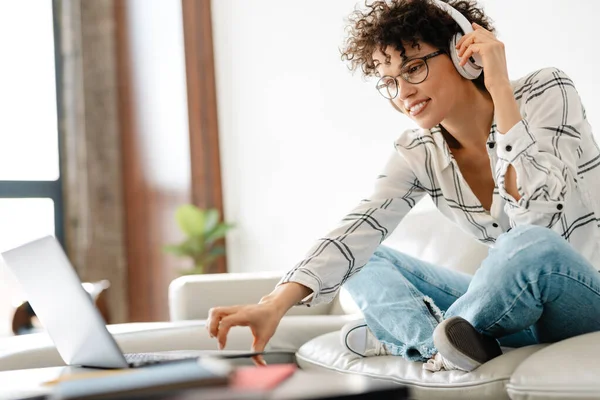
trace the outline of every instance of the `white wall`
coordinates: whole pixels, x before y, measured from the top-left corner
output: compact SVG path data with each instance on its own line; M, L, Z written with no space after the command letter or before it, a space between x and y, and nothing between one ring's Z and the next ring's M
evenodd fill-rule
M510 78L522 76L529 72L543 67L554 66L563 70L572 78L582 98L592 125L595 129L596 137L600 137L600 101L597 95L600 90L600 76L598 72L600 65L600 36L597 29L599 23L597 17L600 11L600 2L592 0L479 0L484 6L484 10L495 22L499 39L505 42Z
M229 271L287 270L297 263L316 238L324 234L360 200L369 195L372 184L392 148L393 141L401 131L415 125L389 107L373 88L373 82L364 82L358 73L353 76L340 58L338 49L343 39L344 18L352 11L357 0L305 0L301 2L270 0L219 0L212 3L225 208L227 219L237 224L237 229L228 236ZM600 79L592 72L599 68L597 35L592 32L598 8L597 2L588 0L555 1L545 0L488 0L481 2L496 23L501 38L506 44L510 76L514 78L541 67L556 66L566 71L574 80L582 96L592 123L600 124L600 102L592 95L600 90Z

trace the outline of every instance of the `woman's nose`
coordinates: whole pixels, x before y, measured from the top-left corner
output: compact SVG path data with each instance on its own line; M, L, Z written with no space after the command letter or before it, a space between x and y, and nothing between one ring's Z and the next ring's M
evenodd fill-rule
M415 85L412 84L407 82L402 79L398 78L398 94L395 100L399 100L402 103L411 95L415 93L416 89Z

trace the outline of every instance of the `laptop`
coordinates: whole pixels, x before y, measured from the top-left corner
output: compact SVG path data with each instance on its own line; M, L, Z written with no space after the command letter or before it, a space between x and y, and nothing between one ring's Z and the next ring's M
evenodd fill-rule
M67 365L109 369L132 368L153 365L160 363L185 361L198 358L198 355L147 353L124 354L108 330L99 311L94 305L90 296L84 289L79 278L58 241L53 236L47 236L2 253L5 263L18 281L36 315L55 344L60 356ZM250 357L259 353L242 353L238 354L218 356L216 358L235 358Z

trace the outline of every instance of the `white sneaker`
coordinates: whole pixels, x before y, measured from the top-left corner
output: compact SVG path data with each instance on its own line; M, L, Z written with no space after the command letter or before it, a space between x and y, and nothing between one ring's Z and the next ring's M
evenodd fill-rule
M443 370L459 370L464 371L464 370L452 363L446 359L438 352L434 357L428 360L423 365L423 369L428 371L435 372Z
M378 356L392 355L390 351L386 348L384 344L379 341L368 327L364 319L359 320L348 323L341 328L341 339L342 345L352 352L363 357Z

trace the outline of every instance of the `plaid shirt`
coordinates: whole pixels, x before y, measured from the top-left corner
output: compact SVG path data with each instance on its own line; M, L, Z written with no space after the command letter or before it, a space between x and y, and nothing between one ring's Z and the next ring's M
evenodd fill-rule
M313 290L310 300L302 303L316 304L331 301L343 283L365 265L375 250L391 233L420 198L428 194L442 213L483 244L493 246L499 235L518 225L529 224L547 227L557 232L596 267L600 269L600 150L594 138L578 93L571 79L558 68L544 68L511 83L523 118L505 134L498 134L494 122L486 142L495 182L492 207L488 213L466 183L443 137L440 127L407 130L395 141L395 150L375 183L372 195L358 204L341 222L338 227L316 242L304 259L283 277L279 284L291 281L305 285ZM518 191L521 197L517 202L504 188L506 170L511 163L516 171Z

